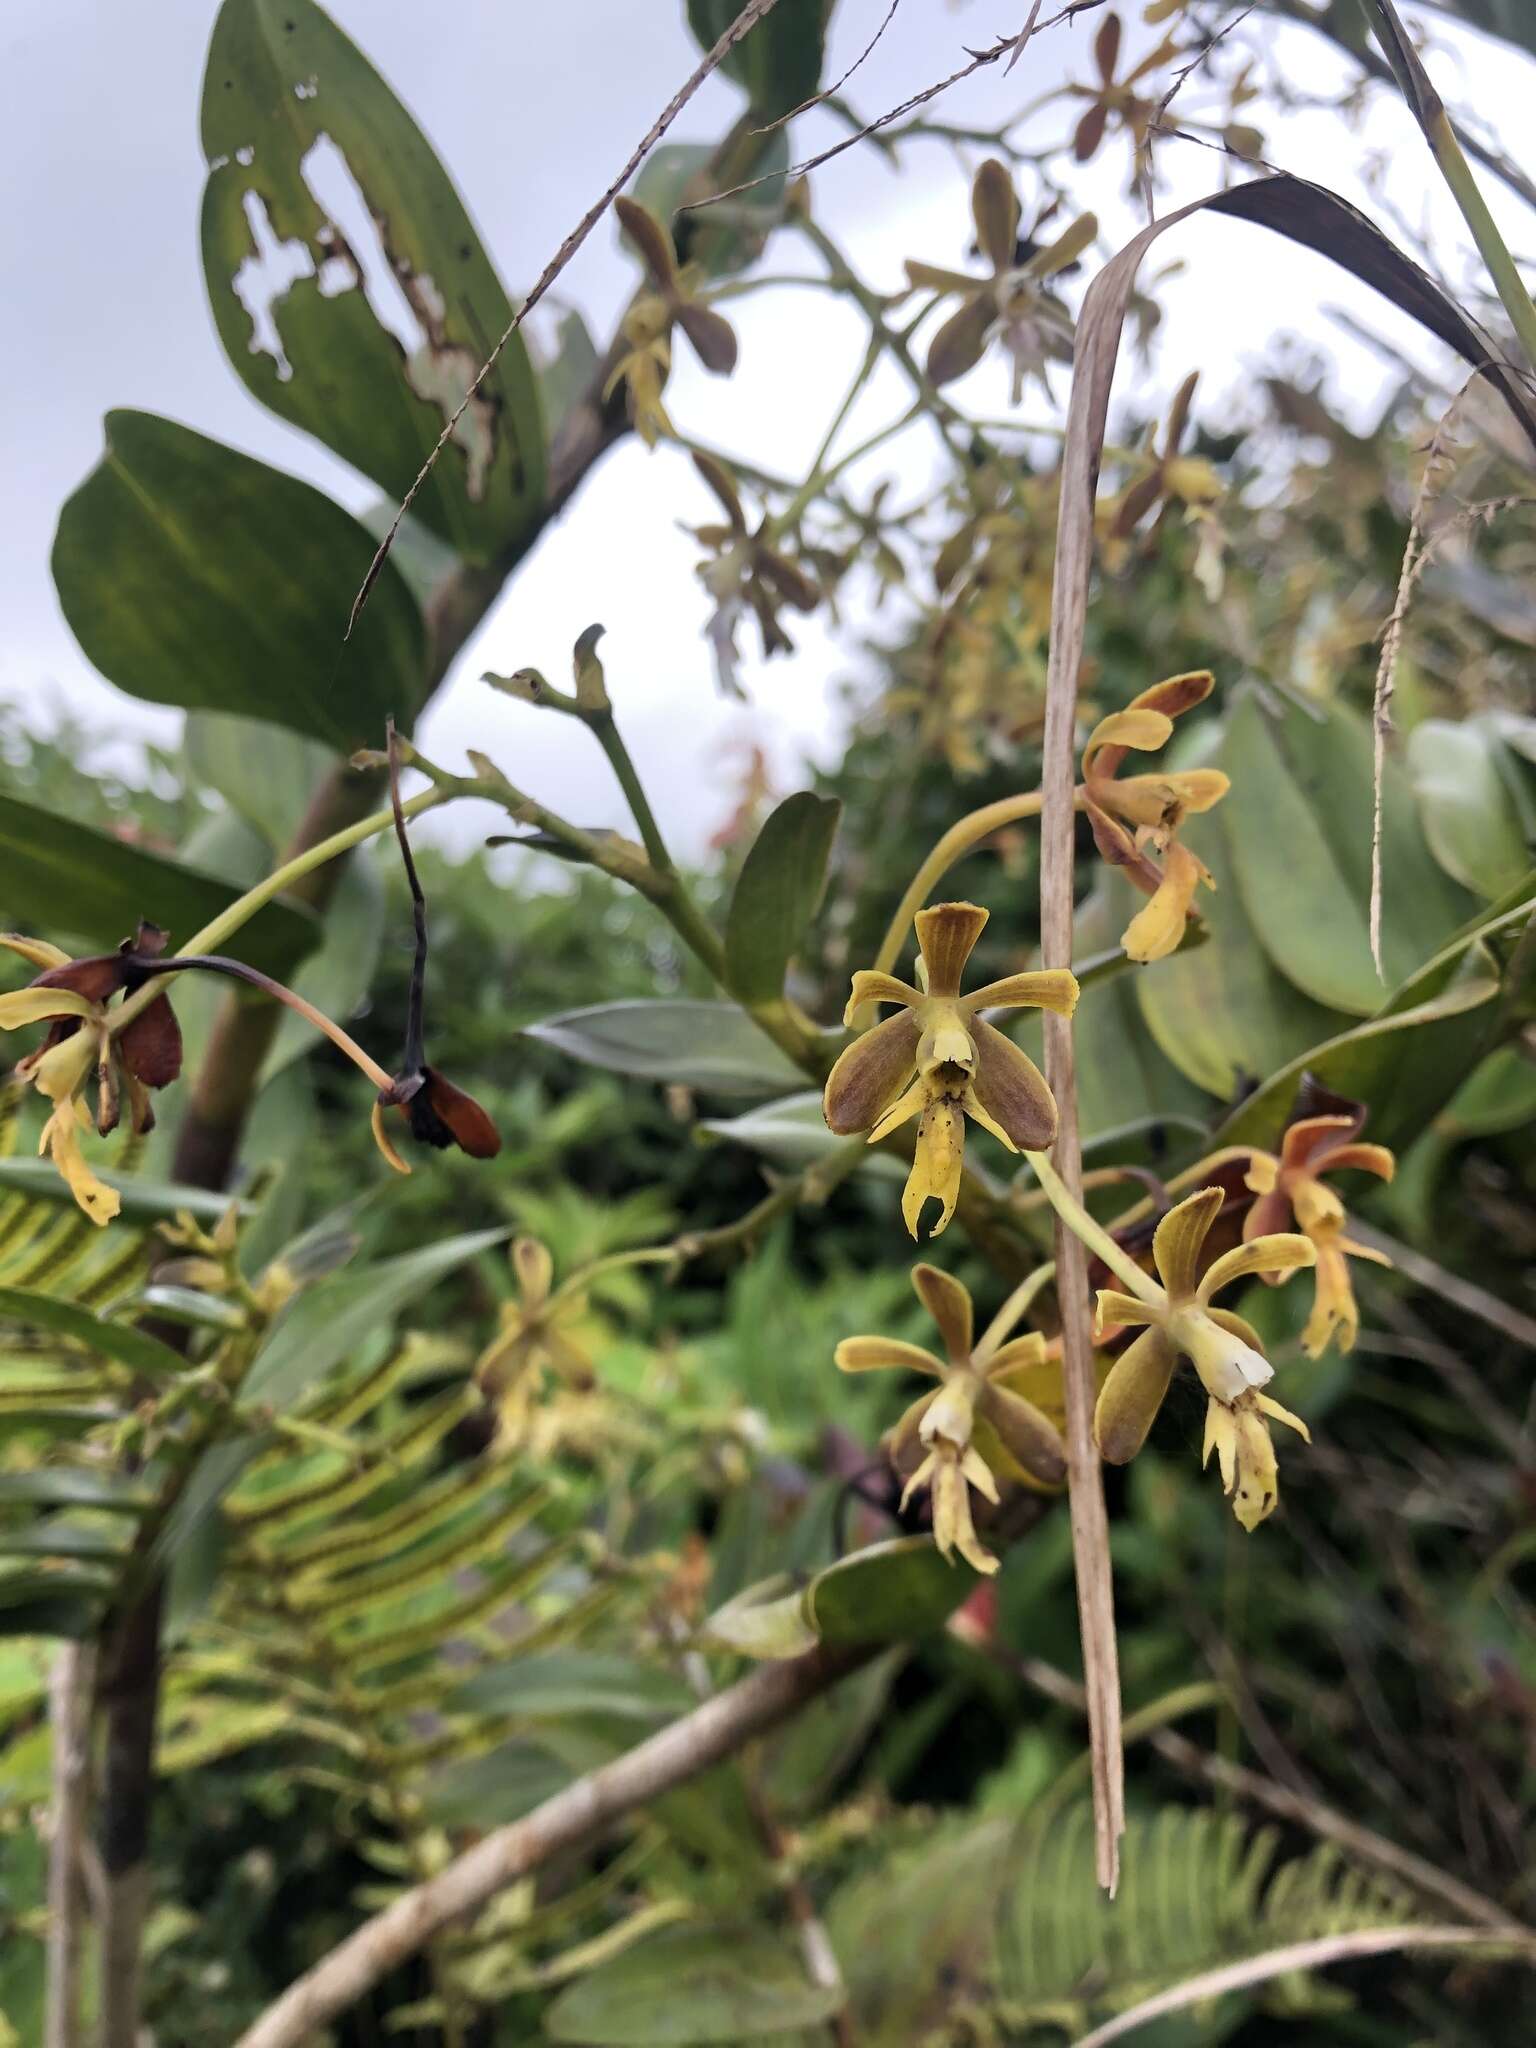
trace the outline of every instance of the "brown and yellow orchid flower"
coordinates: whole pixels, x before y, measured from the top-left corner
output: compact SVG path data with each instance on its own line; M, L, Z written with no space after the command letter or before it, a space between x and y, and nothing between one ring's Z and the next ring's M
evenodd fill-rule
M1073 264L1098 234L1096 216L1085 213L1051 244L1022 254L1019 237L1021 207L1006 167L996 159L985 160L972 183L972 209L978 245L993 273L986 280L913 260L905 264L911 286L944 295L959 294L961 303L934 335L927 357L927 373L936 386L951 382L976 366L993 336L999 337L1013 361L1012 402L1019 403L1026 375L1035 375L1049 392L1046 374L1050 361L1071 361L1074 326L1065 306L1043 287L1046 279Z
M734 481L723 464L706 454L694 453L693 464L724 510L726 523L712 522L688 529L710 552L695 572L716 606L706 628L722 693L741 699L736 632L748 608L757 619L765 658L793 651L793 643L779 618L783 606L804 613L813 612L822 601L822 588L801 564L774 545L766 518L750 530Z
M1154 1235L1153 1258L1161 1284L1137 1295L1106 1289L1098 1294L1096 1339L1112 1330L1139 1327L1142 1331L1117 1358L1097 1398L1094 1437L1107 1462L1124 1465L1142 1448L1181 1357L1192 1363L1209 1397L1203 1463L1217 1450L1223 1483L1239 1522L1250 1531L1274 1509L1278 1496L1276 1466L1266 1418L1282 1421L1310 1440L1305 1424L1262 1391L1274 1375L1253 1328L1233 1312L1211 1306L1213 1296L1235 1280L1255 1275L1282 1275L1314 1263L1314 1247L1306 1236L1284 1233L1254 1237L1200 1269L1205 1240L1226 1196L1220 1187L1205 1187L1164 1215Z
M103 1226L119 1213L121 1198L90 1169L79 1146L79 1131L92 1125L105 1136L121 1119L120 1089L127 1088L132 1130L146 1133L155 1123L149 1091L166 1086L179 1075L182 1059L181 1033L167 997L158 995L114 1035L110 1002L114 995L130 993L154 976L166 945L166 933L142 921L135 936L110 954L73 958L54 945L13 934L0 935L0 945L42 970L27 987L0 997L0 1029L11 1030L41 1022L50 1026L42 1045L19 1062L15 1072L52 1103L38 1150L49 1154L81 1209L93 1222ZM86 1108L85 1096L94 1083L94 1114Z
M1245 1182L1257 1196L1244 1223L1245 1239L1295 1223L1313 1245L1316 1256L1315 1301L1301 1341L1308 1357L1319 1357L1332 1341L1345 1353L1354 1346L1360 1320L1347 1264L1348 1256L1390 1265L1387 1256L1344 1235L1347 1216L1341 1198L1321 1177L1342 1170L1360 1170L1389 1182L1395 1173L1395 1155L1383 1145L1358 1142L1367 1114L1364 1106L1336 1099L1337 1112L1299 1118L1283 1134L1279 1156L1254 1151Z
M993 1348L975 1342L973 1305L967 1289L953 1277L924 1262L912 1269L913 1288L938 1327L945 1348L943 1360L922 1346L879 1336L850 1336L836 1347L837 1368L850 1373L890 1368L914 1371L940 1383L907 1409L889 1435L888 1450L897 1471L905 1471L914 1452L919 1460L906 1478L901 1507L918 1488L931 1489L935 1540L946 1559L958 1552L978 1573L994 1574L999 1563L977 1539L969 1498L972 1489L994 1504L999 1500L997 1479L1027 1477L1043 1485L1059 1485L1067 1473L1066 1453L1058 1430L1037 1407L1004 1384L1009 1377L1041 1362L1046 1340L1036 1332L1016 1337Z
M1192 372L1174 395L1164 430L1164 445L1161 454L1153 446L1142 459L1139 474L1120 492L1099 502L1094 515L1101 557L1107 570L1118 572L1129 558L1133 537L1147 516L1156 512L1159 522L1176 504L1184 507L1190 518L1211 521L1210 507L1223 495L1223 486L1212 465L1203 456L1181 453L1199 372Z
M718 375L729 374L736 365L738 349L734 331L723 315L697 300L701 274L694 265L679 266L670 231L643 205L622 195L613 202L620 225L645 266L649 288L637 295L620 324L628 349L616 366L604 390L605 399L621 382L627 386L631 414L637 432L649 446L673 430L661 399L670 371L672 329L681 326L706 370Z
M844 1021L850 1023L863 1004L898 1004L899 1011L853 1041L838 1058L824 1088L823 1109L828 1128L842 1136L868 1131L870 1143L878 1142L916 1115L920 1120L913 1165L903 1197L902 1214L913 1237L930 1197L942 1205L933 1236L943 1230L954 1212L962 1174L965 1116L979 1123L1011 1151L1047 1148L1055 1139L1058 1112L1044 1078L1026 1054L979 1014L989 1008L1039 1007L1071 1016L1080 991L1070 970L1017 973L962 996L961 976L990 914L977 905L961 902L932 906L916 915L920 988L888 974L865 970L855 973Z
M1120 869L1151 901L1132 919L1120 941L1129 958L1145 964L1175 952L1183 937L1197 885L1216 886L1208 869L1176 836L1186 815L1208 811L1229 792L1228 775L1212 767L1121 776L1118 772L1130 751L1153 751L1168 743L1175 719L1206 699L1214 686L1210 671L1195 671L1158 682L1097 724L1085 745L1079 796L1101 858Z
M1139 170L1153 122L1158 115L1159 97L1133 90L1178 52L1177 37L1169 34L1120 79L1115 78L1122 44L1122 22L1113 12L1102 23L1094 39L1093 50L1099 77L1095 85L1069 85L1068 92L1090 102L1074 130L1072 149L1077 162L1085 163L1095 155L1112 121L1122 126L1132 141Z
M498 1331L483 1350L474 1368L475 1381L499 1411L504 1432L521 1414L545 1370L554 1372L569 1388L582 1393L592 1387L596 1378L590 1358L569 1332L587 1315L586 1296L568 1286L553 1290L553 1259L546 1245L530 1236L519 1236L511 1244L510 1257L516 1297L501 1308Z

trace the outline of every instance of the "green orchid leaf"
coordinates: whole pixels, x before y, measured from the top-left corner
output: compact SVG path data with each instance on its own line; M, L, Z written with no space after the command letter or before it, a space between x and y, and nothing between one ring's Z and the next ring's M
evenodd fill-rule
M792 112L816 94L820 83L827 27L834 0L780 0L771 13L753 28L729 51L720 68L747 93L751 113L766 124ZM688 0L688 22L701 48L709 50L741 12L747 0Z
M1198 890L1198 910L1210 932L1210 942L1137 969L1132 993L1148 1033L1165 1059L1208 1093L1229 1102L1257 1080L1345 1026L1346 1016L1315 1001L1276 968L1247 916L1238 890L1227 812L1235 801L1230 796L1219 810L1186 820L1179 835L1210 869L1217 887ZM1141 900L1125 883L1116 881L1112 896L1130 915Z
M687 1712L698 1701L683 1682L670 1673L617 1654L571 1650L521 1658L480 1672L454 1691L445 1703L445 1711L485 1714L530 1721L561 1720L577 1715L600 1715L625 1720L649 1722Z
M703 1119L699 1128L713 1135L743 1145L778 1164L798 1169L836 1153L847 1141L831 1132L825 1123L820 1092L803 1089L728 1119ZM889 1154L871 1148L857 1170L899 1184L905 1180L908 1168Z
M11 929L65 936L106 951L133 934L141 917L158 924L179 944L231 906L241 892L209 873L125 842L114 835L8 795L0 794L0 918ZM237 949L242 960L282 978L319 942L322 927L310 910L278 901L262 907L239 931Z
M428 693L425 630L418 607L400 573L387 561L351 639L344 641L352 597L373 559L376 545L357 520L313 487L165 418L118 410L107 415L104 459L62 508L51 559L62 610L84 653L109 681L138 698L193 710L235 712L314 738L344 755L381 741L387 717L406 727Z
M599 353L581 313L571 310L560 319L551 350L535 364L543 412L552 443L593 382L600 365Z
M1408 736L1407 759L1428 842L1444 869L1464 886L1492 900L1517 883L1531 865L1532 849L1516 798L1516 766L1493 721L1474 718L1461 723L1438 719L1422 720Z
M636 178L632 195L661 221L670 223L681 259L698 264L709 277L723 277L738 273L757 260L774 228L784 220L790 155L787 127L778 127L767 134L733 138L728 165L720 150L707 144L669 143L653 150ZM684 214L680 209L731 185L760 180L721 204Z
M818 1985L808 1977L803 1959L790 1941L756 1925L669 1927L591 1969L561 1993L544 2017L544 2034L555 2041L587 2044L587 2048L688 2048L688 2044L733 2043L822 2024L841 2008L845 1995L839 1986Z
M780 998L788 965L819 905L841 810L839 802L801 791L782 802L769 817L747 855L734 892L725 935L726 972L729 988L745 1003L772 1003Z
M564 1012L525 1027L528 1035L590 1065L656 1083L683 1083L707 1093L731 1096L778 1095L804 1078L786 1055L734 1004L688 999L631 999Z
M186 1360L148 1332L100 1317L76 1303L35 1290L0 1285L0 1322L13 1322L33 1331L44 1331L125 1366L149 1378L162 1381L182 1373Z
M966 1566L949 1564L940 1554L930 1536L907 1536L872 1545L819 1572L803 1596L805 1617L822 1642L853 1645L910 1640L938 1630L981 1580Z
M120 1218L124 1224L150 1224L187 1212L200 1222L214 1224L234 1205L242 1216L250 1215L250 1205L226 1193L197 1189L180 1184L117 1174L93 1162L93 1169L104 1182L118 1191L121 1198ZM0 1195L21 1194L31 1200L44 1199L66 1209L75 1207L68 1187L49 1160L14 1158L0 1160Z
M1234 792L1223 809L1237 890L1259 941L1283 976L1315 1001L1350 1015L1370 1016L1381 1006L1384 990L1372 960L1369 935L1373 785L1371 740L1365 722L1338 704L1318 717L1292 705L1281 718L1270 718L1252 692L1243 692L1230 709L1220 761L1233 778ZM1408 978L1474 912L1476 905L1442 870L1426 843L1405 772L1389 758L1384 776L1382 950L1388 988Z
M186 717L183 738L189 776L197 785L218 795L265 844L270 854L280 854L294 839L316 789L336 764L331 748L278 725L238 715L209 711L190 711Z
M1273 1149L1288 1117L1303 1074L1312 1073L1329 1091L1369 1105L1368 1138L1401 1149L1420 1133L1492 1046L1500 1026L1500 997L1506 979L1498 947L1507 947L1536 914L1536 896L1474 924L1399 989L1378 1015L1293 1060L1253 1093L1213 1135L1212 1148L1248 1143Z
M137 1517L152 1510L158 1498L155 1488L143 1481L112 1472L81 1467L47 1466L31 1470L0 1473L0 1507L18 1503L34 1508L86 1508L101 1512Z
M717 1608L705 1621L700 1634L706 1644L759 1660L781 1660L814 1648L820 1638L805 1616L804 1596L787 1573L780 1573L747 1587Z
M279 416L313 435L401 501L512 318L512 307L450 177L409 113L359 50L313 0L225 0L214 27L203 89L200 136L209 167L201 225L204 273L216 327L230 361L252 393ZM544 433L534 372L520 335L513 336L473 395L448 445L413 500L413 513L468 560L482 563L517 543L539 516L545 493ZM327 564L334 594L346 605L362 579L334 560Z
M346 1359L359 1344L422 1296L443 1277L483 1251L506 1240L506 1230L494 1229L457 1236L369 1267L349 1267L317 1283L294 1299L277 1319L241 1388L242 1408L284 1410L293 1406L314 1386Z

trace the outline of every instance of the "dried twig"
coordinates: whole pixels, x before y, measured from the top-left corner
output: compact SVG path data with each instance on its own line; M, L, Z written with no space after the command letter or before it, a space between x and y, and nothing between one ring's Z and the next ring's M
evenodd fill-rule
M1229 1991L1246 1989L1290 1972L1322 1967L1333 1963L1409 1949L1449 1949L1512 1945L1511 1938L1484 1928L1436 1925L1391 1927L1325 1936L1275 1949L1197 1975L1147 1999L1077 2039L1073 2048L1102 2048L1155 2019L1216 1998Z
M778 0L749 0L646 132L618 174L562 243L523 301L476 374L405 495L379 545L353 601L344 638L350 638L409 508L485 379L496 364L504 348L586 240L611 203L688 102L736 44L770 12Z
M833 84L818 91L789 111L753 131L758 137L771 134L798 116L837 96L871 55L889 28L901 4L901 0L890 0L890 5L874 34L855 60ZM1041 0L1036 0L1037 11Z

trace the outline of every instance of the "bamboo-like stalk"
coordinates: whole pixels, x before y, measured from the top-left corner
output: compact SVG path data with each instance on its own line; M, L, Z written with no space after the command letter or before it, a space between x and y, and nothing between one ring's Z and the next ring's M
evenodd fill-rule
M80 2048L80 1961L83 1945L85 1896L82 1863L89 1809L89 1741L96 1652L91 1644L69 1642L60 1647L49 1675L49 1704L52 1744L52 1794L49 1817L44 2048Z

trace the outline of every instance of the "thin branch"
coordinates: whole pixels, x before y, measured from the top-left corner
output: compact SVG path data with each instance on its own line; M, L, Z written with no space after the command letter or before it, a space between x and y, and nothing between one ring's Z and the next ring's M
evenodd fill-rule
M1142 2002L1078 2038L1073 2048L1102 2048L1155 2019L1219 1997L1229 1991L1247 1989L1286 1973L1407 1949L1451 1949L1509 1945L1509 1938L1487 1930L1444 1926L1392 1927L1326 1936L1277 1948L1190 1978Z
M553 1857L580 1848L625 1815L691 1780L797 1712L874 1655L874 1649L842 1650L822 1647L793 1659L767 1664L612 1762L585 1776L514 1823L498 1828L432 1878L401 1895L300 1978L240 2037L235 2048L297 2048L446 1926L475 1912L499 1891Z
M770 12L778 0L749 0L646 132L617 175L563 242L518 308L473 379L397 509L354 598L344 638L349 639L413 501L505 347L587 239L616 196L693 96L735 45Z
M838 95L854 75L870 57L890 26L901 4L901 0L890 0L890 5L874 34L855 60L833 84L820 90L783 115L752 132L759 137L771 134L801 114ZM1042 0L1035 0L1036 13Z
M1389 1257L1394 1267L1414 1283L1482 1321L1527 1350L1536 1351L1536 1320L1466 1279L1452 1273L1421 1252L1416 1251L1383 1232L1352 1217L1350 1226L1353 1236Z

